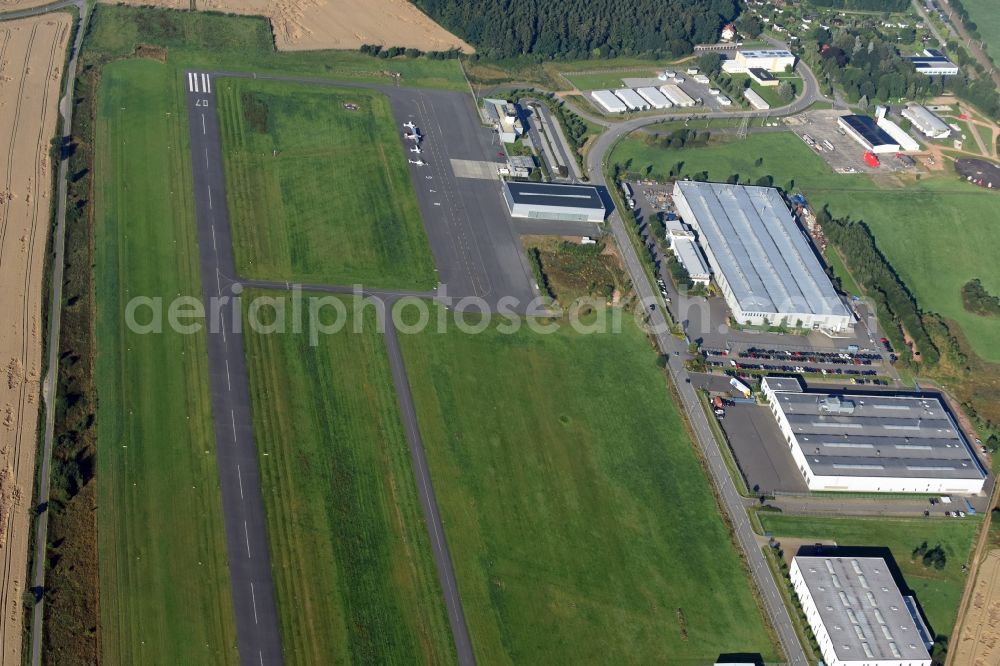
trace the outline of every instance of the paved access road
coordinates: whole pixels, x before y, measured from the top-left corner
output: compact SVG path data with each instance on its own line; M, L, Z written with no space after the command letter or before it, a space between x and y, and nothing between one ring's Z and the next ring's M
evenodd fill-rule
M208 365L210 389L231 588L241 663L271 665L284 663L272 575L264 507L260 485L257 454L251 418L249 388L245 361L242 331L233 325L241 321L242 313L232 297L243 290L236 279L221 151L221 143L213 78L205 73L188 73L185 83L202 289L207 311L212 312L209 304L215 302L221 306L218 326L207 326Z
M807 661L776 583L758 545L742 500L723 460L713 433L683 364L686 353L685 342L669 335L666 320L621 216L614 210L608 215L608 222L641 302L655 308L649 313L657 344L661 351L669 356L668 370L675 384L698 444L705 458L720 500L744 554L771 624L775 629L788 662L797 665L806 665ZM607 187L604 171L607 155L621 137L645 125L662 121L664 115L634 119L614 125L598 137L588 154L587 163L590 180L594 184ZM789 114L805 109L818 98L816 82L807 68L800 66L806 86L805 93L798 101L782 109L781 114ZM700 114L707 117L764 116L765 112ZM774 110L769 115L778 115Z

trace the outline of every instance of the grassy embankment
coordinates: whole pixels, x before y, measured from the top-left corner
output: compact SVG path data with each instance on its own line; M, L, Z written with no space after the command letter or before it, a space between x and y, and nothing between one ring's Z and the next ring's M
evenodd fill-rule
M235 79L217 80L230 213L238 271L246 277L305 282L431 290L436 283L434 265L410 178L407 161L387 97L371 91Z
M363 332L355 333L353 317L338 334L320 336L318 346L310 346L308 333L258 334L249 330L245 338L255 435L257 441L272 560L286 661L301 664L336 663L454 663L454 648L424 524L382 337L375 329L374 311L366 310ZM273 310L265 308L258 318L273 322ZM245 304L261 293L247 292Z
M566 328L547 336L524 329L507 336L490 327L476 336L456 330L401 337L421 427L477 656L482 662L568 663L588 661L596 655L613 662L707 663L723 652L761 652L768 661L776 657L735 547L646 338L627 316L621 333L583 335Z
M97 130L95 243L96 247L98 440L97 456L101 634L104 659L110 663L136 663L161 660L173 663L235 663L237 657L207 379L205 334L183 335L168 330L143 336L129 331L124 318L128 300L137 297L162 298L166 304L178 294L200 296L187 127L180 80L167 67L149 60L134 60L105 67L99 97Z

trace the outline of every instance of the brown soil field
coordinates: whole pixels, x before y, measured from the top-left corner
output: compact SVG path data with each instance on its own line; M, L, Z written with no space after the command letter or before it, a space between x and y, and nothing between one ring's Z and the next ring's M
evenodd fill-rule
M40 397L42 302L46 245L50 219L52 168L49 144L56 131L59 88L71 23L68 13L0 23L0 143L5 157L0 163L0 311L4 314L0 328L0 414L0 556L4 560L0 594L0 665L20 665L22 631L25 609L23 598L27 585L27 564Z
M954 655L950 662L957 665L980 666L994 666L1000 663L1000 549L992 549L980 566L960 633L953 645Z
M25 9L39 6L51 3L54 0L0 0L0 12L4 12Z
M474 52L473 48L437 24L406 0L273 0L193 0L197 9L236 14L265 16L270 19L277 49L288 51L328 49L356 50L363 44L375 44L416 48L425 51L445 50L459 48L468 53ZM123 0L129 4L185 9L191 8L192 0Z

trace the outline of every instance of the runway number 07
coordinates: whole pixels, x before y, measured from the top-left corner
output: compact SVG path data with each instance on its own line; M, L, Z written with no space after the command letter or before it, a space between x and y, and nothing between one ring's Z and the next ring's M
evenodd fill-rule
M196 102L196 107L207 107L209 104L209 100L207 99L198 99Z

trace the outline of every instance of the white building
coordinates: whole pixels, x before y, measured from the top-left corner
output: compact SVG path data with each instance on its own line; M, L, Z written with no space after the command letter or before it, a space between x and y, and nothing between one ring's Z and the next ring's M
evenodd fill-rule
M716 99L721 106L732 106L732 101L729 97L725 95L720 93L720 94L716 95Z
M676 84L666 84L658 88L661 92L674 106L683 107L690 107L695 105L695 101Z
M650 104L653 108L658 109L670 108L672 104L656 87L643 87L636 90L637 93Z
M614 90L614 94L631 110L648 110L650 107L649 103L632 89L628 88Z
M949 137L952 131L950 127L938 116L922 105L912 103L907 105L901 113L902 117L910 120L914 128L929 138L940 139L944 139Z
M797 379L766 377L762 382L762 389L794 461L810 490L944 494L977 494L983 490L986 474L951 414L937 397L917 394L856 394L845 392L804 391Z
M933 642L913 597L903 596L886 561L880 557L795 556L790 569L791 582L821 651L826 666L930 666L932 661L928 650Z
M513 218L541 219L546 220L599 222L603 221L605 213L604 204L597 189L592 186L506 181L502 182L502 192L510 214Z
M789 66L795 67L796 57L789 51L785 49L760 49L758 50L738 50L733 58L723 61L722 70L728 73L744 73L752 68L761 69L771 72L782 72Z
M605 111L609 113L620 113L624 112L628 109L625 104L609 90L597 90L590 93L593 100Z
M516 105L505 100L486 98L483 102L485 111L497 132L501 141L505 143L512 143L525 131Z
M744 90L743 94L753 108L757 110L765 110L770 109L770 105L760 95L750 88Z
M674 253L679 262L686 270L690 279L694 284L707 286L711 278L711 273L696 242L694 232L678 220L667 220L665 224L667 231L667 238L670 248Z
M708 260L708 264L736 322L745 325L784 325L840 332L853 327L853 316L838 295L805 234L799 227L778 191L772 188L683 181L674 184L673 195L678 214L698 235L698 240Z
M908 58L917 72L930 76L952 76L957 75L959 70L958 66L953 63L940 51L936 49L925 49L922 56L915 56Z
M876 154L895 153L900 151L901 147L898 142L894 139L869 116L855 115L845 115L838 118L838 126L844 130L848 135L869 151Z

